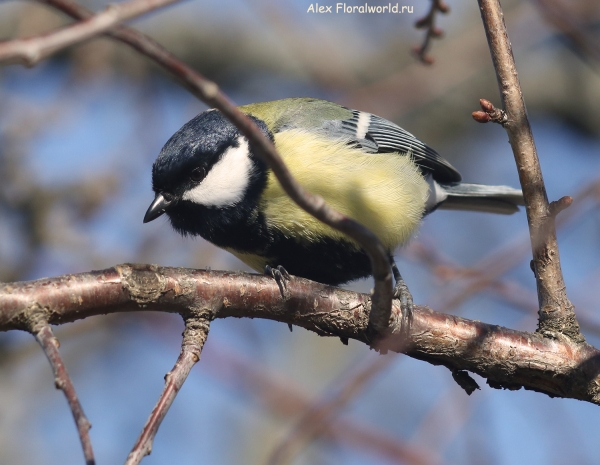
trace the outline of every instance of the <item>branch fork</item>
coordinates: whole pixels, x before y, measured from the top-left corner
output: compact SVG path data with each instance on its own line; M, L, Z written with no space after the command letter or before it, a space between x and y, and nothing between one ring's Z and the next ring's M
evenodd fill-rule
M503 111L495 109L489 101L482 99L480 102L483 112L475 112L472 117L481 122L492 121L501 123L507 132L515 159L526 207L538 294L540 316L538 330L542 334L561 333L577 343L584 342L572 305L568 298L560 264L559 253L554 219L557 213L570 205L571 201L566 197L552 204L549 204L534 140L527 114L514 59L499 0L478 0L482 18L497 77Z

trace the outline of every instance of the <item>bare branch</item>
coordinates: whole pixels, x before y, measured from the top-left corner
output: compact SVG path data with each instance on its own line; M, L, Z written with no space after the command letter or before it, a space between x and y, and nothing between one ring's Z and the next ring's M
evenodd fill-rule
M440 311L448 312L460 305L465 299L487 287L509 270L525 259L530 248L530 240L525 236L519 236L498 250L490 253L466 270L463 270L463 274L467 274L472 279L467 287L459 291L452 296L445 296L445 300ZM600 188L600 180L595 180L579 191L575 197L574 206L565 211L556 219L556 228L564 228L583 216L598 205L598 192ZM585 202L590 199L594 202Z
M538 291L539 307L539 332L551 336L558 333L566 335L574 341L579 342L585 340L580 332L572 304L567 297L565 284L561 269L554 219L549 204L533 136L528 119L510 43L508 37L499 0L478 0L486 34L498 80L504 110L507 116L507 121L504 125L514 154L525 201Z
M435 38L439 38L443 35L443 31L435 25L436 16L438 12L446 14L450 11L449 6L442 0L431 0L431 6L426 16L416 21L415 27L419 29L426 29L426 33L423 42L420 46L414 47L413 51L422 63L427 64L433 64L434 60L431 56L427 54L431 45L431 39Z
M550 215L555 218L559 213L563 211L567 208L571 206L573 202L573 198L570 196L564 196L556 201L552 201L549 206L550 208Z
M290 299L281 299L277 284L267 276L241 273L214 272L142 265L121 265L110 269L27 282L0 285L0 330L25 329L35 312L43 315L50 324L60 324L94 315L124 311L151 310L186 314L198 308L205 308L211 318L243 317L264 318L300 326L320 334L354 339L369 344L369 316L371 305L370 296L312 282L298 277L289 283ZM467 370L486 377L491 387L517 389L521 387L555 396L584 400L600 405L600 351L584 342L576 343L558 333L554 339L535 333L522 332L435 312L425 307L416 308L412 327L406 340L399 322L400 309L395 302L392 309L393 317L386 346L392 351L405 346L404 352L410 356L455 370Z
M588 31L586 25L574 15L569 7L561 2L556 0L534 0L534 3L541 12L543 17L551 24L565 35L582 55L593 65L598 69L600 62L600 46L596 37Z
M318 435L326 431L339 413L362 389L368 381L387 367L393 359L388 355L387 357L379 357L375 364L370 361L367 365L356 371L351 379L346 382L338 393L330 398L312 405L308 408L293 429L276 447L271 454L267 462L268 465L277 465L290 463L295 455L309 442Z
M46 34L35 37L0 42L0 63L7 62L21 62L28 66L32 66L51 55L65 48L90 39L112 28L119 23L172 3L179 0L130 0L130 1L118 4L111 4L102 12L91 16L87 19Z
M192 368L199 361L203 346L208 336L209 326L209 320L200 316L187 317L183 338L181 352L173 368L165 377L165 386L157 403L151 413L139 437L127 458L125 465L138 465L143 458L151 453L153 440L164 418Z
M467 286L454 300L450 300L451 304L463 301L475 292L484 291L509 304L516 310L532 315L538 311L537 302L537 294L531 291L517 282L506 279L502 279L498 276L490 277L485 277L487 271L470 268L465 268L446 257L441 256L431 244L425 245L416 243L410 246L410 256L422 263L445 281L452 279L477 277L476 285ZM586 332L600 336L600 325L588 316L580 314L578 318L582 329ZM448 307L454 307L448 304L443 310L448 312Z
M126 43L160 65L180 80L184 81L193 94L208 105L219 110L246 136L256 153L267 163L290 198L305 211L331 227L344 233L354 240L363 248L370 258L374 281L374 288L371 319L371 339L375 342L378 337L384 337L391 318L392 286L392 275L388 254L378 237L361 224L329 207L320 196L314 195L304 189L292 176L274 146L262 133L253 121L243 114L237 108L220 90L216 83L209 80L188 66L151 39L135 30L121 26L111 37ZM85 17L85 9L67 0L39 0L55 7L74 17Z
M452 41L440 41L436 46L436 63L439 69L444 69L443 76L416 61L386 77L346 92L339 98L348 107L367 109L372 113L389 118L405 118L426 108L433 102L456 95L456 89L471 87L485 69L489 49L481 37L480 31L474 27L464 27L457 31ZM506 17L513 21L515 30L523 32L519 36L521 49L528 49L547 42L550 35L545 29L540 30L538 16L523 2L516 2L512 8L506 12Z
M216 348L211 344L212 357L206 359L208 369L213 368L214 375L223 379L229 384L251 393L266 405L271 412L286 417L301 415L311 407L310 398L297 385L257 364L255 360L251 360L225 346ZM410 465L441 465L444 463L432 451L419 446L413 441L407 442L400 437L392 436L386 431L350 418L338 418L324 425L323 435L328 439L334 440L356 449L378 455L395 463Z
M32 326L31 331L40 345L43 349L54 372L55 384L56 388L62 390L67 400L76 424L86 463L86 465L94 465L95 461L92 446L89 435L89 431L91 425L84 413L73 384L58 350L59 344L58 340L54 336L51 327L43 318L32 319L37 321Z

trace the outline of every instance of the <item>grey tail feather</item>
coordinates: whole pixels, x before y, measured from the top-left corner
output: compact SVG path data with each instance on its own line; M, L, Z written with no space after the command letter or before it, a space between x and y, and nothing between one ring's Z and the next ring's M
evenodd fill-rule
M437 207L441 209L458 210L477 211L503 214L511 214L519 211L519 206L524 205L523 195L521 190L506 186L491 186L474 184L459 183L455 184L442 184L441 186L449 196Z

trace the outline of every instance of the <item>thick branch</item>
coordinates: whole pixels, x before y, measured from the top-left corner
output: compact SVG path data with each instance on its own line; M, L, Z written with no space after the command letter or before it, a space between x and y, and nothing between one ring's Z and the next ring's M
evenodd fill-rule
M124 311L151 310L186 314L191 310L206 312L208 318L245 317L270 319L300 326L320 334L354 339L369 344L368 325L371 302L370 296L295 278L288 284L290 298L282 299L276 283L268 277L241 273L214 272L143 265L123 265L105 270L27 282L0 285L0 330L25 329L33 312L42 312L50 324L60 324L94 315ZM467 370L485 377L492 387L516 389L523 387L553 396L579 399L600 404L600 351L585 343L575 343L559 334L555 340L536 333L521 332L434 312L424 307L417 307L405 352L413 357L456 370ZM388 348L394 350L402 346L402 331L396 322L389 327L392 334L387 340ZM401 310L395 305L392 310L397 318Z
M0 42L0 63L7 62L21 62L28 66L33 66L45 58L65 48L90 39L112 28L119 23L172 3L179 0L132 0L119 4L111 4L102 12L91 16L84 20L49 33L36 37Z
M161 66L186 85L197 98L220 111L247 137L256 153L267 163L290 198L303 209L327 225L346 234L360 245L369 256L374 279L373 310L371 317L371 338L377 335L384 336L388 327L391 314L392 290L392 277L388 254L378 237L361 224L329 207L320 196L314 195L304 189L293 177L272 143L262 133L253 121L241 112L237 108L220 90L217 84L207 79L181 61L153 40L132 28L122 26L108 35L129 45ZM78 19L88 18L91 13L76 3L68 0L38 0L52 6Z
M572 305L566 294L566 289L561 269L554 219L548 200L533 136L529 123L510 43L508 37L499 0L478 0L484 25L496 72L503 105L507 120L503 125L507 132L515 158L525 201L537 283L539 306L539 330L542 334L553 335L558 333L566 335L575 341L583 341Z

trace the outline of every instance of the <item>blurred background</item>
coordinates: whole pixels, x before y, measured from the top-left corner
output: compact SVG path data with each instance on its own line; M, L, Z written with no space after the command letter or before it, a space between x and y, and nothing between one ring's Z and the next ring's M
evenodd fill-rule
M510 464L598 464L597 440L600 422L597 405L521 391L493 390L475 375L481 389L469 397L453 381L449 370L395 354L379 356L353 340L347 345L269 320L215 320L204 352L163 423L146 464ZM143 226L142 218L151 200L151 165L164 143L181 125L206 108L156 66L119 43L101 38L59 54L31 69L11 65L0 69L0 281L28 280L134 262L213 269L246 269L243 263L200 239L182 239L162 219ZM310 14L307 0L208 0L183 3L141 18L132 23L214 81L238 104L301 96L320 97L391 119L436 149L463 173L464 181L518 186L518 178L505 131L497 125L477 125L470 115L483 97L500 106L496 80L476 2L450 2L451 13L435 18L445 37L432 43L433 65L423 65L411 52L425 37L413 24L429 10L430 1L413 0L413 14ZM574 205L559 216L559 239L566 282L588 342L600 346L600 317L596 311L600 264L600 3L596 0L505 0L503 7L550 199L575 195ZM399 266L417 302L442 311L526 331L536 330L536 294L524 211L511 216L440 211L428 218L411 244L398 252ZM163 377L177 359L183 325L177 315L138 313L97 317L56 328L64 358L92 426L91 435L98 464L123 463L163 387ZM76 464L83 459L75 427L62 393L54 389L50 367L31 335L15 332L0 334L0 464ZM70 22L61 14L36 3L10 2L0 4L0 39L35 35ZM368 292L371 281L351 283L353 289ZM87 0L84 5L98 11L106 3Z

